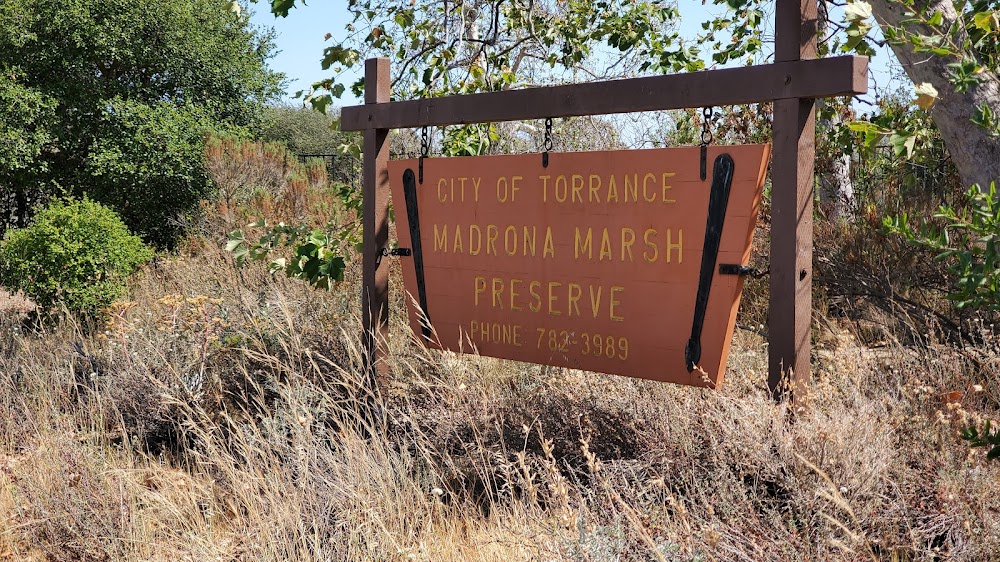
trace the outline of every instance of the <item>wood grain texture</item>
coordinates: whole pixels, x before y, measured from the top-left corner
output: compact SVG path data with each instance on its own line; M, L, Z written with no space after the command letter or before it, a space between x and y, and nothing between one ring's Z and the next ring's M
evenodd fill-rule
M722 382L743 279L717 273L718 263L747 263L770 151L768 145L709 146L709 162L724 151L734 158L736 166L702 337L701 373L686 371L683 349L690 335L706 226L711 178L699 180L699 147L609 152L551 153L549 166L543 168L539 154L529 155L425 159L423 184L417 186L428 315L436 333L431 347L699 386L716 386ZM416 159L388 163L400 247L412 247L405 211L402 180L405 169L417 170ZM419 340L421 312L416 304L417 281L412 258L401 257L411 326Z
M813 235L813 210L815 155L815 101L811 99L787 99L774 102L774 137L775 152L772 177L772 229L770 262L769 349L769 369L768 386L777 400L789 395L799 405L803 405L810 376L810 342ZM816 55L817 0L777 0L775 17L775 56L778 61L795 61L799 59L813 59Z
M346 131L386 128L402 128L606 114L766 102L781 99L814 98L867 93L868 57L842 56L818 60L778 62L773 64L678 74L453 96L342 108L340 127Z
M388 234L389 178L388 174L389 148L389 129L371 129L364 132L363 191L363 281L361 299L363 335L365 350L365 371L368 375L372 391L387 388L387 367L384 362L386 338L388 331L388 264L383 262L380 267L376 267L378 251L387 245ZM365 102L373 105L388 102L390 93L390 71L388 58L368 59L365 66Z

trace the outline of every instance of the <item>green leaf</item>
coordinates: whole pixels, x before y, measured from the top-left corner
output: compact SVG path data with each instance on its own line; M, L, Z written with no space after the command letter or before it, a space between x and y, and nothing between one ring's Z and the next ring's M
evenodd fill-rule
M900 156L905 153L907 159L911 158L917 136L902 134L898 132L894 132L890 137L890 144L892 145L895 156Z
M1000 22L996 11L986 11L973 14L973 22L975 26L983 31L988 32L995 30L1000 30Z
M294 6L296 0L272 0L272 13L276 16L287 17L289 12ZM306 2L303 0L303 5Z

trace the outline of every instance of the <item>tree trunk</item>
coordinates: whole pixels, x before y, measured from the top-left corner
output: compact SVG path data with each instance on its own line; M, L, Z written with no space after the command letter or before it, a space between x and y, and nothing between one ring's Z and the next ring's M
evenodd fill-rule
M985 190L993 180L1000 184L1000 138L990 137L985 130L971 122L978 108L984 105L994 108L1000 107L1000 78L994 68L979 75L980 83L970 86L965 93L957 92L947 78L949 70L946 65L955 61L949 58L925 53L915 53L911 44L890 45L907 75L916 84L927 82L936 88L939 96L930 113L966 186L977 184ZM869 0L879 25L903 28L907 8L894 0ZM960 16L951 0L929 0L928 12L940 11L943 15L942 28L948 29ZM904 29L915 34L934 36L937 32L921 25L907 24ZM965 37L957 37L959 43Z
M851 175L851 154L838 154L833 157L829 164L829 168L823 171L819 175L820 203L825 212L828 219L833 220L847 219L853 212L855 203L853 181Z

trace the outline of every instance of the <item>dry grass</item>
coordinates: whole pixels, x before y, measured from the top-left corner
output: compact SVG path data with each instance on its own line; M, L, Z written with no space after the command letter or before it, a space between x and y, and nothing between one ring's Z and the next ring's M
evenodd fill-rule
M110 324L92 334L72 324L31 331L10 313L0 320L0 406L10 414L0 419L0 559L26 560L991 560L1000 552L1000 500L995 493L1000 472L955 437L961 420L997 412L996 358L942 348L868 350L845 337L818 357L811 411L792 420L784 406L772 404L764 388L767 344L752 332L737 332L725 388L715 392L490 359L420 351L411 344L401 320L401 296L394 302L392 387L371 416L358 395L356 282L349 280L334 292L321 294L253 268L236 271L213 244L191 244L186 253L148 270ZM941 398L949 391L963 392L952 406Z
M723 390L714 391L419 349L403 323L403 296L392 293L391 386L374 402L360 393L358 278L349 279L330 293L312 291L302 283L269 276L261 266L237 269L218 245L227 230L261 212L271 221L303 213L317 225L351 216L330 203L320 174L268 172L270 152L219 145L214 156L223 173L232 160L232 191L251 198L216 202L202 231L173 257L160 259L136 280L130 301L118 305L105 326L35 325L27 320L29 307L0 298L0 411L0 506L0 560L76 561L603 560L796 561L800 560L971 561L1000 560L1000 463L991 464L957 438L958 428L984 417L997 419L1000 391L997 354L974 347L902 346L919 338L890 337L920 320L910 311L904 328L868 329L874 317L838 294L819 292L811 409L795 414L771 401L765 387L767 345L757 329L766 319L766 281L749 284ZM851 252L864 246L838 242L819 269L854 263ZM840 288L869 279L836 278ZM397 261L391 286L402 287ZM880 264L886 252L864 254Z

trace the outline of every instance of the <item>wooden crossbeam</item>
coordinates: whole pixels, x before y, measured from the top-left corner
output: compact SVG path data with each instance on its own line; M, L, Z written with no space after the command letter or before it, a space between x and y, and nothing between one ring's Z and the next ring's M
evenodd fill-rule
M861 56L843 56L824 59L789 61L763 65L678 74L534 88L344 107L341 114L341 129L347 131L404 128L608 114L753 103L790 99L807 99L867 93L868 58Z

